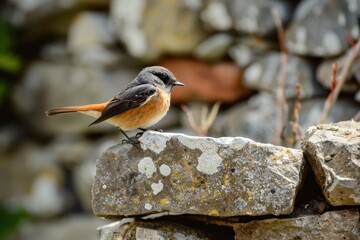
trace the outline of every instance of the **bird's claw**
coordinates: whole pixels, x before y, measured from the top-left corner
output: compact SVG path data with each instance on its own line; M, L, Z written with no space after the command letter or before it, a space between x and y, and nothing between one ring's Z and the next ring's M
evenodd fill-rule
M155 131L159 132L163 132L163 130L161 129L155 129Z
M140 143L141 142L137 139L131 138L127 139L124 139L122 140L122 144L129 144L136 145Z
M139 138L145 133L143 132L138 132L135 136L135 137Z

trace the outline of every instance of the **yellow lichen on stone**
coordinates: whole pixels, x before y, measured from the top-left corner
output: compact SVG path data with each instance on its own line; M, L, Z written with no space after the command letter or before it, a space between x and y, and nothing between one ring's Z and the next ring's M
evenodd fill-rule
M163 198L161 199L160 200L160 204L163 205L169 205L170 202L168 198Z
M218 216L219 214L219 212L215 209L214 209L210 211L209 214L211 216Z
M220 190L216 189L213 194L213 196L217 197L221 195L222 193Z
M229 175L228 174L224 174L223 179L223 185L225 186L229 186L230 184L229 179Z

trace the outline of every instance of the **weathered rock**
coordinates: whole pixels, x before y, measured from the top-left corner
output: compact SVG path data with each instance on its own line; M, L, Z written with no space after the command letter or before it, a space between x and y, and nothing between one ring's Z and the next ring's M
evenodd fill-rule
M56 41L54 42L48 43L41 48L39 53L41 59L49 61L68 61L70 56L68 49L68 48L65 41Z
M118 38L124 43L130 55L135 57L142 61L149 61L157 58L164 54L189 54L206 36L205 32L202 28L202 25L198 15L201 5L195 6L189 1L178 0L174 1L160 1L150 0L152 1L139 0L130 2L126 0L113 0L111 6L111 17L115 26Z
M56 219L51 221L44 222L38 221L33 221L29 223L22 224L17 231L9 240L13 239L16 240L62 240L74 239L81 240L98 240L96 229L97 227L108 223L108 220L100 219L93 216L83 215L69 215L60 219Z
M278 129L280 118L277 113L277 101L275 96L265 92L262 92L253 96L246 102L237 104L225 111L218 114L217 118L210 130L210 133L214 133L215 136L241 136L249 138L255 141L267 143L274 143L279 137ZM324 96L323 98L319 98L305 99L301 101L301 108L299 118L299 124L304 130L317 123L322 113L323 107L326 100ZM355 116L359 109L358 103L346 98L341 98L336 101L332 110L329 115L328 120L332 122L342 121L353 118ZM289 130L289 122L292 117L294 104L294 100L288 100L287 103L289 107L287 125L286 125Z
M231 17L233 21L234 29L241 33L255 34L260 35L265 35L272 32L276 29L275 22L271 13L272 9L276 10L278 12L279 16L283 23L286 23L290 16L291 11L290 7L287 3L283 1L273 0L244 0L240 1L227 1L227 7Z
M93 211L97 216L108 217L133 216L161 212L169 212L169 214L194 214L226 217L230 216L249 215L255 216L272 214L276 215L292 213L296 194L300 184L304 163L302 151L265 144L257 143L245 138L208 138L194 137L178 134L161 133L148 131L140 139L140 145L134 146L129 144L117 145L105 151L97 161L97 170L92 192L93 196Z
M194 56L197 58L209 61L210 60L214 61L223 58L227 53L228 49L232 43L233 41L233 37L229 34L224 33L220 33L210 37L204 41L199 44L194 50Z
M356 92L355 96L354 100L355 98L355 102L356 100L359 104L360 102L360 90Z
M184 58L175 58L171 59L165 59L158 64L172 71L179 81L183 82L187 86L184 88L175 88L172 93L172 102L177 103L193 101L205 101L212 102L219 101L227 103L233 102L241 98L248 96L252 91L244 86L242 83L242 70L236 64L229 62L219 62L212 64L206 64L192 59Z
M318 67L316 71L317 79L318 82L324 87L328 89L330 89L332 84L333 72L333 71L332 67L334 63L337 63L337 76L342 71L345 60L345 56L347 56L348 55L344 55L342 56L337 58L324 60ZM355 61L351 67L351 68L350 72L347 77L348 77L341 89L342 92L356 92L359 88L359 84L351 79L353 76L358 77L359 72L358 70L360 66L360 61Z
M18 145L21 140L25 134L21 130L18 126L14 125L9 125L5 124L1 127L0 128L0 153L4 153L10 150L11 149L18 147Z
M273 48L273 46L269 43L264 40L264 39L256 37L245 37L239 39L236 44L229 49L229 55L238 65L242 67L246 67L256 59L260 57L263 57L269 50Z
M302 144L302 147L315 173L316 179L320 185L327 200L331 204L335 206L348 205L360 205L360 167L359 163L360 155L360 123L353 121L345 121L333 124L326 124L310 127L307 131Z
M74 136L75 135L61 135L54 138L49 144L41 146L43 149L50 153L56 158L54 161L60 164L64 167L70 169L79 164L85 159L88 154L94 147L92 142L85 138L78 135Z
M359 239L360 233L359 214L357 209L350 210L344 210L327 212L321 215L314 215L295 218L283 219L269 219L256 221L252 221L248 223L242 223L234 225L235 237L236 240L251 239L257 239L261 240L266 239L317 239L321 240L332 239Z
M336 0L332 1L316 0L305 0L300 2L296 10L294 18L289 27L286 34L287 36L286 41L289 51L296 54L323 57L335 56L344 52L349 46L348 36L349 36L356 40L359 36L359 29L357 17L357 10L352 7L351 1L346 1Z
M302 91L301 98L307 98L312 97L323 93L323 90L319 87L314 78L314 72L310 64L305 59L295 56L290 55L288 58L286 72L284 80L285 88L285 94L287 98L294 98L296 95L296 84L300 83L302 87ZM278 77L281 66L281 57L280 53L269 53L269 54L253 63L245 70L244 77L244 81L245 85L256 89L268 91L276 94L279 85L278 81Z
M73 179L73 184L76 196L77 196L80 202L82 209L88 212L92 212L91 199L91 192L92 186L96 171L96 164L94 160L104 151L111 146L120 142L121 142L120 138L107 137L92 143L92 148L88 150L88 154L81 159L82 161L74 167L74 170L72 175Z
M67 25L68 25L75 14L87 7L91 8L108 7L109 3L109 0L36 0L27 1L17 0L11 0L7 2L11 6L7 10L11 10L5 14L10 22L15 25L28 27L31 23L39 29L26 29L32 32L36 32L42 34L45 32L51 31L51 27L61 29L65 33ZM41 31L37 30L41 29Z
M326 99L324 98L316 98L312 99L306 100L301 103L301 108L300 112L299 121L301 126L304 131L308 128L316 124L319 120L321 116L324 106ZM352 100L348 98L339 98L334 105L328 116L327 120L330 122L337 122L352 119L356 114L359 110L359 104Z
M153 222L147 222L139 220L135 220L132 218L125 218L120 221L109 224L98 228L99 239L104 240L113 240L117 239L130 240L146 240L153 239L164 240L168 239L185 240L207 240L223 238L227 237L216 231L212 228L205 229L199 230L194 226L190 228L179 224L168 222L163 221Z
M224 31L229 30L232 28L232 21L231 16L230 16L226 6L225 1L219 0L210 0L212 1L208 1L208 2L204 8L201 13L201 18L204 23L205 27L208 29L220 31Z
M120 51L114 51L115 33L110 29L108 15L92 12L82 12L84 13L78 14L70 28L68 36L68 46L70 51L78 62L83 64L96 66L94 67L113 65L119 61L121 56Z
M249 138L264 143L273 143L277 133L276 131L278 124L276 109L276 98L271 94L266 92L262 92L253 96L245 103L240 103L232 107L217 118L212 129L224 136L240 136Z
M99 124L99 126L89 127L88 126L92 119L81 114L71 114L53 117L46 117L44 112L49 109L60 106L79 105L101 102L105 102L116 94L123 88L126 83L134 78L138 72L138 69L134 67L124 67L114 71L107 71L96 68L74 65L70 63L58 62L36 62L31 65L26 73L22 83L18 85L12 97L15 107L16 112L20 115L30 129L38 134L46 134L90 132L97 132L109 130L114 130L114 127L108 124Z
M15 152L2 153L0 156L0 181L8 184L3 184L0 189L0 198L5 205L15 209L24 209L30 214L35 217L44 218L51 218L59 215L65 212L71 204L72 199L65 187L65 176L60 166L56 164L56 156L52 153L32 142L25 144L19 144Z

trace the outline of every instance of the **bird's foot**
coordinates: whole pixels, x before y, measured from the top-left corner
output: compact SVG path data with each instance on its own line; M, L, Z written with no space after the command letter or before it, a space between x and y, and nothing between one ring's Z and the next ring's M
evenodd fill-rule
M140 144L140 140L139 142L138 138L134 137L130 137L132 138L124 139L122 140L122 144L130 144L135 145Z
M139 138L145 133L143 132L138 132L135 136L135 137Z
M140 138L144 133L145 132L148 130L143 128L137 128L143 132L138 132L135 136L136 138ZM162 132L164 131L161 129L156 129L153 131Z

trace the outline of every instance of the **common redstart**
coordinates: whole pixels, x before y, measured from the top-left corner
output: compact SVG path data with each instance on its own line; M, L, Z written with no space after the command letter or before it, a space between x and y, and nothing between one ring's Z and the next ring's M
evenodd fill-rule
M45 112L49 116L63 113L78 112L98 118L88 126L90 126L101 122L106 121L120 128L120 130L130 143L137 143L124 132L138 129L144 131L158 122L166 115L170 105L170 94L174 86L184 86L184 84L178 81L172 72L163 67L157 66L151 66L143 69L130 83L126 85L124 89L114 97L108 101L103 103L78 106L72 106L56 108Z

